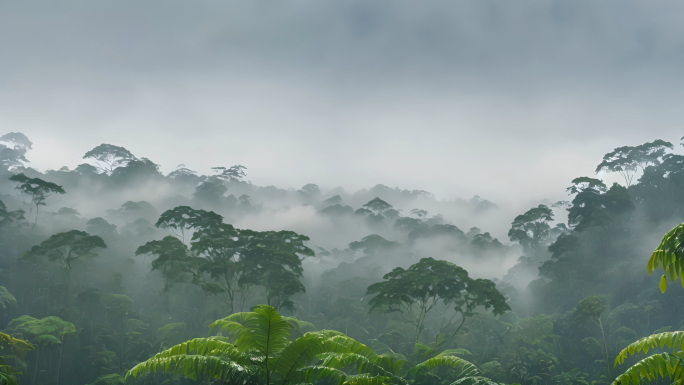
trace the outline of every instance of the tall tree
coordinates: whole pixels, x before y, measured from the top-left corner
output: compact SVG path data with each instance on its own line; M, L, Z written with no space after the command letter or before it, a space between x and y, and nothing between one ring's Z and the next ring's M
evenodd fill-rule
M126 166L130 162L137 159L130 151L123 147L103 143L89 151L83 156L83 159L92 159L98 164L98 168L103 172L111 174L116 168Z
M619 184L615 183L606 192L604 183L597 183L596 180L591 180L587 183L590 187L582 188L576 187L577 183L568 189L577 192L568 211L568 225L574 226L574 230L581 232L593 227L598 227L609 233L615 224L615 219L619 216L626 214L634 210L635 206L627 189ZM579 178L572 181L575 182L584 178Z
M666 154L666 150L672 150L674 147L672 143L658 139L652 142L648 142L638 146L635 149L634 159L639 168L641 168L642 172L649 166L659 165Z
M244 170L248 169L244 166L240 165L234 165L229 168L221 167L212 167L212 170L216 173L215 177L221 180L225 181L234 182L241 181L247 176Z
M66 194L66 191L60 186L54 183L45 181L39 178L30 178L22 173L12 176L8 179L18 184L15 188L22 196L28 196L31 200L29 204L29 221L34 207L36 211L36 215L34 223L34 227L36 226L38 219L39 207L46 205L45 200L53 194Z
M551 229L550 224L554 218L552 210L546 205L541 204L537 207L532 208L523 214L517 216L511 224L511 228L508 233L509 238L514 242L519 242L527 252L533 252L548 241Z
M16 132L17 133L11 132L0 137L0 142L3 142L9 145L0 144L0 165L2 165L5 170L12 170L20 168L23 168L25 163L29 163L25 155L31 149L33 144L24 134Z
M414 326L415 332L415 344L419 344L427 314L440 303L454 311L449 321L442 324L436 332L435 348L452 339L461 329L466 320L474 315L476 307L492 308L495 314L502 314L510 309L505 298L496 288L494 282L484 279L471 279L466 270L452 263L423 257L419 262L406 269L398 267L383 277L384 281L368 286L367 295L374 295L370 302L370 312L377 311L386 313L393 312L401 312L407 322ZM453 322L456 316L460 316L459 324Z
M188 206L178 206L175 208L165 211L154 225L159 228L171 229L185 244L185 233L193 229L215 227L222 223L224 217L211 211L200 210L194 209Z
M642 171L649 165L659 164L667 149L674 149L671 143L661 140L656 140L637 146L625 146L617 148L604 156L603 160L596 168L595 172L598 173L602 171L613 172L618 172L623 178L628 188L632 183L635 173L640 167Z
M173 236L167 236L162 239L148 242L137 249L135 253L136 256L145 255L153 255L157 257L152 261L152 270L158 270L164 280L164 293L167 294L174 284L182 282L190 283L197 270L197 261L191 254L187 246L179 239ZM165 305L168 300L165 295Z
M214 177L211 177L196 186L193 196L196 202L203 204L207 204L214 208L219 208L223 206L224 194L229 190L222 181Z
M52 316L38 319L25 315L12 320L8 325L8 330L12 333L37 345L35 361L35 366L32 383L35 384L38 372L39 358L40 352L51 346L56 346L59 354L57 365L57 372L55 377L55 384L58 385L60 376L62 359L64 351L64 343L67 337L76 333L75 325L70 322L65 321L58 317Z
M149 159L144 157L139 159L131 159L124 165L117 167L111 172L110 179L115 185L126 186L130 186L144 184L160 180L164 177L159 171L160 166Z
M231 225L221 223L213 226L202 226L193 236L191 250L200 257L200 270L210 275L217 282L205 282L201 276L197 283L204 289L214 294L228 305L232 314L235 310L239 295L239 307L241 311L249 294L249 289L254 281L241 280L245 271L243 257L247 243L247 238L241 234L240 230L236 229ZM227 294L227 299L223 299L222 293Z
M16 132L12 132L5 134L0 137L0 142L4 142L10 144L13 149L23 154L32 148L33 143L22 133Z
M376 197L362 206L372 211L376 214L379 214L387 210L392 208L392 205L390 204L378 197Z
M311 183L304 185L300 190L297 191L298 196L302 198L305 203L315 203L319 200L322 195L318 185Z
M194 182L200 178L195 171L186 168L184 164L181 164L176 167L176 169L168 174L167 177L177 180L184 183L190 183Z
M274 307L278 310L283 309L294 309L294 304L290 298L295 294L307 291L300 280L303 274L302 259L315 255L314 251L305 245L309 238L291 231L270 231L260 232L249 230L241 230L241 236L245 237L245 245L241 255L243 272L238 284L244 285L248 284L262 286L266 291L267 304Z
M99 248L107 248L107 246L101 237L91 235L83 231L71 230L71 231L54 234L49 238L38 245L32 247L30 251L25 255L45 256L50 260L58 263L64 269L66 280L65 299L65 303L68 307L69 301L69 291L71 280L72 263L79 259L96 257L98 255L93 250Z

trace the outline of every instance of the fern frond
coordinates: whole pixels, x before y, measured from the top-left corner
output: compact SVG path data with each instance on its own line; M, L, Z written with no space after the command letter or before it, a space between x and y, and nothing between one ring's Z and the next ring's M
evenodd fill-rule
M301 380L298 382L306 383L310 383L314 384L319 381L325 380L326 384L335 385L342 385L347 378L347 374L338 369L321 366L309 366L299 369L297 372L297 377Z
M140 374L156 373L161 372L174 374L186 377L196 381L198 378L215 379L219 379L233 383L252 383L258 378L258 370L253 367L247 367L240 365L235 362L222 359L217 357L197 355L183 355L177 356L150 359L135 366L126 375L126 379L130 376L137 378Z
M366 374L374 376L394 377L394 374L375 364L366 357L357 354L349 353L327 353L320 356L323 360L320 365L333 368L340 369L350 366L355 366L357 374Z
M617 356L614 363L614 367L623 363L626 358L630 355L634 355L642 352L646 354L652 349L663 349L665 346L675 352L684 350L684 331L676 331L674 332L667 332L655 334L638 340L629 345L620 352Z
M393 379L390 377L375 376L364 374L357 375L353 375L347 376L346 381L345 379L344 385L376 385L391 384Z
M219 331L227 335L231 335L235 345L239 351L245 351L255 349L259 350L263 355L268 356L283 349L287 345L290 326L286 320L271 306L261 305L254 308L252 312L237 313L220 320L216 321L210 325L211 332Z
M637 385L642 381L650 382L662 378L668 377L672 383L681 383L684 378L684 353L678 352L676 353L665 353L657 354L647 357L633 365L621 375L617 377L611 385L628 385L630 384Z
M419 372L426 371L439 366L449 366L460 369L459 377L470 377L479 374L479 371L475 365L461 358L454 356L442 353L417 365L410 369L409 374L414 377Z
M250 333L244 333L238 337L235 345L239 350L243 351L247 349L255 348L265 355L268 356L283 350L288 345L289 329L289 325L277 311L271 306L261 305L254 308L253 315L247 319L244 326Z
M341 352L348 353L350 349L328 338L323 334L315 332L310 332L290 343L281 353L275 364L274 371L282 375L285 379L289 379L290 375L295 371L308 365L320 354L334 352Z
M358 354L368 358L376 356L376 355L372 349L365 345L341 333L331 336L330 340L331 340L340 344L347 347L351 353ZM330 332L329 330L325 332Z
M407 362L403 355L394 353L384 354L375 356L370 358L370 361L376 365L377 365L392 373L396 376L400 376L406 373L402 373L402 370Z
M451 385L500 385L488 378L484 377L475 376L473 377L468 377L462 378L450 384Z

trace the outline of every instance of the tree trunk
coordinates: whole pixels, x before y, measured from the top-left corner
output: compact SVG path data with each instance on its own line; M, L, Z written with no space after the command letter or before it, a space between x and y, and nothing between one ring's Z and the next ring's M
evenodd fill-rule
M125 320L123 324L122 322L121 339L121 347L120 366L120 371L121 375L124 375L123 369L124 351L125 328Z
M34 375L32 384L36 385L35 384L36 378L37 377L37 373L39 358L40 347L38 347L36 351L36 363L34 371Z
M59 383L60 372L61 366L61 362L63 350L63 348L61 345L59 348L60 355L59 356L57 373L56 380L56 385L60 384Z
M69 303L70 281L70 274L71 270L67 267L65 267L66 276L65 285L66 285L65 292L65 296L64 300L65 306L67 309L69 307Z

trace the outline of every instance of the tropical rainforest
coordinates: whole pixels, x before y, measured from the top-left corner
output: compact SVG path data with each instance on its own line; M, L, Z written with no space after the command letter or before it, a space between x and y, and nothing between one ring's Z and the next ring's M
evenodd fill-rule
M503 384L540 385L638 384L643 381L682 383L684 375L684 289L671 283L684 277L684 155L678 154L678 144L662 140L614 149L567 183L567 201L536 202L507 220L496 203L482 198L439 200L431 192L378 186L354 192L308 184L297 190L251 184L245 165L218 165L202 174L181 165L165 176L155 162L115 144L99 144L83 155L83 164L40 172L29 165L33 143L23 133L11 132L0 139L0 384L63 385L168 384L482 385ZM621 182L606 183L606 175Z

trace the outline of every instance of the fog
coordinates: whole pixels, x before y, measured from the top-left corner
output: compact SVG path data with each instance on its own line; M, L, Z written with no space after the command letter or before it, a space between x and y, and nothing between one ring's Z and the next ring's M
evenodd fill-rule
M567 181L592 168L607 149L652 140L648 131L675 138L682 116L677 101L680 96L681 39L680 4L669 1L658 8L635 2L522 2L508 4L486 1L438 2L420 7L407 1L273 4L264 2L150 2L133 8L115 1L88 5L5 2L0 9L2 60L1 125L38 139L32 161L42 171L58 164L73 167L94 143L114 143L155 160L166 173L181 163L204 173L217 164L243 164L250 167L252 182L295 189L311 181L329 189L339 185L354 190L378 184L431 191L444 199L477 195L521 205L546 198L559 199Z
M668 364L664 355L651 357L655 367L638 366L639 338L668 342L684 333L683 291L669 282L684 276L680 239L684 239L684 155L682 127L683 4L679 2L488 0L414 2L399 0L324 2L208 1L84 2L0 2L0 385L185 385L190 384L311 385L623 385ZM676 343L671 357L684 354Z

